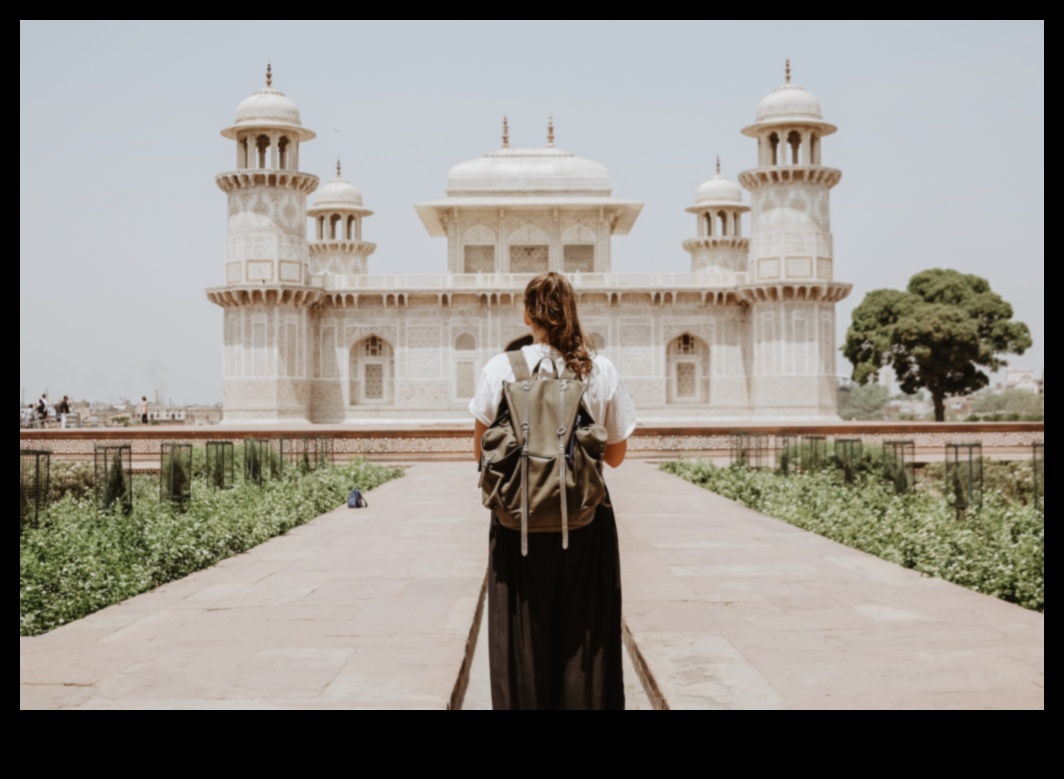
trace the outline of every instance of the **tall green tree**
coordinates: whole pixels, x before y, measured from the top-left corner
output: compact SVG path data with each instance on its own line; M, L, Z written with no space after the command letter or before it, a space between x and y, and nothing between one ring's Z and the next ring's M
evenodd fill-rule
M892 368L904 393L913 394L922 389L928 390L934 403L936 421L944 421L946 397L971 393L989 385L989 374L1008 365L1002 356L1009 354L1022 355L1033 343L1027 325L1013 321L1013 308L993 291L985 279L951 270L923 271L912 278L906 291L882 290L871 292L854 312L843 351L854 367L853 378L858 384L865 384L877 378L882 368Z

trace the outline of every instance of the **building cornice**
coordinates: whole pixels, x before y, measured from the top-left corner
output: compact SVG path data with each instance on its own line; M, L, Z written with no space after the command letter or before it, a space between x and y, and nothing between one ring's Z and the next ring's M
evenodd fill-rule
M247 169L228 172L216 176L216 183L223 192L229 193L237 190L261 187L271 187L291 189L309 195L317 189L319 182L319 177L309 174L295 171Z
M750 285L741 287L738 291L743 302L750 305L759 303L776 302L820 302L835 303L847 298L852 291L852 284L830 282L789 282L787 283Z
M737 237L703 237L684 241L683 246L686 251L691 252L704 249L736 249L745 251L749 249L749 238Z
M766 186L793 183L809 183L818 184L832 188L840 183L843 174L839 170L820 166L812 166L799 165L795 166L774 166L755 169L743 172L739 176L740 183L747 191Z
M299 307L313 307L319 303L323 294L321 289L299 285L249 285L211 288L205 292L209 301L224 308L256 305L285 305Z
M310 255L318 255L340 253L346 253L366 257L370 256L376 251L377 245L373 243L360 241L332 240L324 240L322 241L315 241L308 244L308 251Z

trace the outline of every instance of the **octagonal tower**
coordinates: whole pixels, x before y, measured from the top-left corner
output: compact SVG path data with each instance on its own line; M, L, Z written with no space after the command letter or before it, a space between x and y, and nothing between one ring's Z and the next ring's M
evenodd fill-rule
M225 308L224 421L228 423L305 422L309 417L310 334L309 307L321 293L310 288L306 234L306 199L318 186L318 177L298 171L300 145L316 135L302 126L298 106L272 86L272 72L268 67L265 86L238 105L235 123L221 132L224 137L236 143L236 169L216 177L219 188L228 195L228 230L226 248L225 285L208 291L209 300Z
M743 236L742 215L749 212L750 208L744 204L740 187L722 175L720 159L718 157L715 177L702 184L696 193L695 202L687 211L697 217L698 237L684 242L684 247L691 255L691 272L702 275L707 282L723 286L732 286L746 283L748 266L749 240Z
M841 172L822 165L822 141L838 128L824 121L817 98L792 82L788 60L785 83L762 100L757 109L755 123L743 129L745 135L757 139L759 167L740 174L740 182L752 195L749 267L753 355L751 390L756 415L777 418L837 418L835 323L835 304L849 294L851 285L834 283L834 256L830 220L830 190L840 182Z

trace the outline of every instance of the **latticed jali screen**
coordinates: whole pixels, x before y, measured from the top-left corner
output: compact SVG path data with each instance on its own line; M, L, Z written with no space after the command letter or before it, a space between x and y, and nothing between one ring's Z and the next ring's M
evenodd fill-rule
M541 245L510 246L510 272L520 274L538 274L547 272L549 268L549 247Z
M568 245L563 248L564 256L564 271L567 273L590 273L594 271L594 263L595 247L592 245Z
M371 363L364 366L364 396L366 400L383 400L385 396L384 379L384 365L377 363Z
M472 398L476 390L476 380L475 363L471 361L459 361L456 365L456 397L460 400Z
M690 362L681 362L676 364L676 382L677 380L676 392L677 398L684 399L694 399L698 397L697 368L695 364Z
M464 272L469 274L482 273L493 273L495 270L495 246L464 246Z

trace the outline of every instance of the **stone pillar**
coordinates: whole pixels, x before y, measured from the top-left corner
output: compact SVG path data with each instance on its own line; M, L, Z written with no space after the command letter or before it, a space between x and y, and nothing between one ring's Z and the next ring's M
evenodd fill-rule
M549 270L557 272L564 272L564 263L561 236L560 219L559 212L555 209L552 213L551 219L549 249L548 266Z
M500 209L498 213L496 235L495 259L494 266L495 272L501 274L509 273L509 258L506 249L507 244L505 210Z
M452 214L445 217L448 239L448 266L449 272L453 274L461 272L458 245L459 238L457 231L457 218L456 214Z
M610 239L610 227L604 209L600 209L599 214L597 235L598 239L596 248L594 265L596 272L603 273L607 273L611 270L608 250Z

